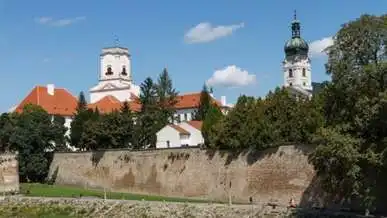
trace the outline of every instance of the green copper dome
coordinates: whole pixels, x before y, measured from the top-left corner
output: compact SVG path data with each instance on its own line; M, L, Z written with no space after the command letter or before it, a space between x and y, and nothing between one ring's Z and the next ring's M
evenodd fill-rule
M286 56L287 57L297 55L307 55L309 50L309 48L308 44L305 40L301 38L300 31L300 22L296 19L296 15L292 23L292 38L285 43L284 49Z

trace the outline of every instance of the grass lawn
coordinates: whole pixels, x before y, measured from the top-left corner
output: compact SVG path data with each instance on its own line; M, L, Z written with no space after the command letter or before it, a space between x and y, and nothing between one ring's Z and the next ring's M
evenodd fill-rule
M104 192L100 190L83 189L81 188L64 186L52 185L32 183L22 183L20 189L21 194L26 196L41 197L71 197L75 198L82 197L93 197L104 198ZM147 201L158 201L181 202L204 203L209 201L203 200L189 199L159 196L145 195L127 193L111 192L107 192L106 196L109 199L139 200L143 199Z

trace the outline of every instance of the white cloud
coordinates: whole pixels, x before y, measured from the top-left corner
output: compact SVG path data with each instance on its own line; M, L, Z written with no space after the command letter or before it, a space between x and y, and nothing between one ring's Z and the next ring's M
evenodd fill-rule
M47 63L51 61L51 59L47 57L42 60L43 63Z
M211 78L207 80L207 84L210 86L215 86L234 87L246 86L256 82L256 75L252 74L249 74L249 72L238 67L234 65L231 65L219 70L215 71Z
M320 57L326 55L325 51L323 50L332 45L333 45L333 38L331 37L326 37L319 40L314 41L309 44L309 56L312 57Z
M244 27L244 23L237 24L225 26L211 26L213 25L207 22L203 22L201 23L200 23L196 26L192 28L186 33L184 38L186 43L203 43L208 42L230 35L235 31L239 29Z
M55 19L51 17L40 17L35 19L35 22L39 23L39 24L52 26L61 27L70 25L75 23L86 19L86 17L82 16L79 17L71 18Z

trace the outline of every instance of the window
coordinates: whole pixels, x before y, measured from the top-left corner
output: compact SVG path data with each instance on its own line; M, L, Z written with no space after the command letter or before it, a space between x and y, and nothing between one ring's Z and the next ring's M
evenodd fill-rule
M124 76L127 76L126 67L124 66L122 66L122 70L121 74Z
M187 113L185 113L184 116L184 120L187 121L188 120L187 117Z
M305 77L306 77L306 71L304 67L302 70L302 76Z
M303 82L303 86L306 86L306 84L307 83Z
M166 143L167 143L167 148L171 147L170 146L170 141L168 139Z
M289 69L289 77L293 77L293 73L292 69Z
M107 73L106 71L105 75L112 75L113 74L111 65L108 65L107 68Z
M289 83L290 86L292 86L292 83Z

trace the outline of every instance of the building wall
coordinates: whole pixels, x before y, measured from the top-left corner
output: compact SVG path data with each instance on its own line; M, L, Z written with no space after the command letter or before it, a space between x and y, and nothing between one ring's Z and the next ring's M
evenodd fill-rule
M215 200L228 201L230 195L233 202L248 202L251 196L255 202L267 203L271 201L275 201L286 206L290 198L294 198L298 202L304 201L305 193L311 186L315 173L312 165L308 163L308 153L312 150L307 146L282 146L275 149L270 149L263 152L247 151L238 155L234 153L222 151L215 152L193 148L187 149L169 149L138 151L109 151L73 153L56 153L50 167L50 175L56 175L56 184L65 185L73 185L86 188L99 188L106 187L113 191L137 193L156 195L187 197Z
M181 122L186 121L190 121L192 120L197 108L188 108L186 109L180 109L176 110L175 117L177 117L178 120L174 120L177 121L179 120ZM179 122L174 122L177 123Z
M18 163L16 154L7 153L3 153L1 154L0 155L0 193L9 192L19 193L19 180Z
M167 142L169 139L170 147L181 147L181 143L180 139L179 132L173 128L169 126L165 126L164 128L159 131L156 135L157 137L156 148L167 148Z
M184 122L180 124L181 127L185 129L189 132L191 133L190 138L190 145L193 146L194 146L205 143L204 142L204 141L201 131L200 131L187 123L184 123Z
M302 59L295 62L292 60L285 60L283 64L284 82L284 86L286 87L290 86L290 82L293 86L297 85L303 88L308 90L312 90L312 84L311 77L312 75L310 61L307 57L306 59ZM292 69L293 75L293 77L289 77L289 70ZM304 77L302 73L303 69L305 69L305 75Z

